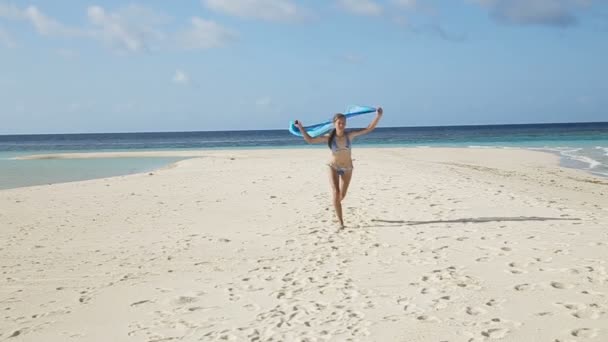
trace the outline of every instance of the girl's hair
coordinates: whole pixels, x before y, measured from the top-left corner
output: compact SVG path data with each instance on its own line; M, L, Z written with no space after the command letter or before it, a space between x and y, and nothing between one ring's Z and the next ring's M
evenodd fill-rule
M328 141L328 146L331 150L333 142L333 141L335 138L336 133L336 129L334 128L333 128L330 133ZM341 119L345 119L346 118L344 114L340 113L338 113L334 115L333 120L334 124L337 120Z

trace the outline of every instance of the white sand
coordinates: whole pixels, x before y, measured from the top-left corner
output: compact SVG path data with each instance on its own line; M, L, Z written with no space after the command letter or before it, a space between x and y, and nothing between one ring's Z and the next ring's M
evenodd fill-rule
M201 155L154 173L0 191L0 340L15 341L271 341L588 341L608 341L608 181L574 170L560 168L554 155L531 151L475 149L355 149L355 174L344 204L347 229L337 232L326 167L329 152L324 149L229 151L197 151L187 155Z

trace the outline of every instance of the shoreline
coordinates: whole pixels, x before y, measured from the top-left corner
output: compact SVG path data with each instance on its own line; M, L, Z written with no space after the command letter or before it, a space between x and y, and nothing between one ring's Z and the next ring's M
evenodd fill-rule
M606 233L608 181L557 165L556 155L524 150L448 149L354 149L355 171L344 206L346 229L337 230L326 169L322 166L329 152L311 149L294 151L221 151L206 157L181 160L172 167L153 172L86 181L4 190L0 199L0 237L5 243L0 250L0 265L4 271L0 284L0 309L5 317L0 339L15 337L18 341L179 340L269 340L375 340L476 341L505 338L511 340L567 340L573 337L608 339L608 246Z
M11 158L11 160L28 160L32 161L55 160L69 160L78 159L83 160L117 158L181 158L186 159L219 156L229 153L262 153L265 151L271 153L279 151L289 151L300 152L307 149L309 145L300 147L245 149L211 149L189 150L165 150L143 151L113 151L91 152L69 152L21 155ZM494 147L480 146L458 147L433 147L426 146L404 147L378 147L360 146L361 150L377 149L398 150L404 149L407 150L411 149L458 150L462 149L467 150L471 149L488 150L511 150L528 151L552 155L557 157L555 164L566 169L581 171L587 174L601 179L608 178L608 176L594 171L584 167L584 163L576 160L572 160L556 151L547 150L535 148L519 147ZM50 183L25 185L14 187L7 187L0 190L14 189L32 186L39 186L91 180L103 178L126 176L141 173L153 172L168 167L172 167L173 162L159 167L139 171L105 175L83 179L65 180L57 182L51 180ZM324 150L317 146L313 146L312 150Z

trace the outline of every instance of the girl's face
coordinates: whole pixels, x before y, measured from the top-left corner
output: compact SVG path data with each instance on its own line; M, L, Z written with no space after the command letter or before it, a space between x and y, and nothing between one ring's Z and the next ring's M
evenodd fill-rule
M336 130L341 132L344 131L344 130L346 126L346 119L344 118L339 118L334 121L334 125L336 129Z

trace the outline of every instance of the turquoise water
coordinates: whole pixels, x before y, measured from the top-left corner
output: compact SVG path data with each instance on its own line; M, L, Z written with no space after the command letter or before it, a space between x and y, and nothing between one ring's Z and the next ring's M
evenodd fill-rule
M109 177L151 171L173 163L184 158L110 158L88 159L52 159L18 160L10 159L20 154L10 153L0 153L0 168L2 177L0 179L0 189L5 189L28 186L67 182Z
M307 148L328 148L321 145L308 145L300 138L289 134L287 130L269 130L263 131L136 133L29 135L0 136L0 189L115 176L150 171L170 164L184 158L138 157L134 158L62 159L14 160L16 156L53 153L82 152L185 150ZM560 156L562 165L581 169L594 174L608 177L608 123L569 123L565 124L545 124L466 126L408 127L379 128L355 141L356 148L377 147L415 147L520 148L550 152Z

